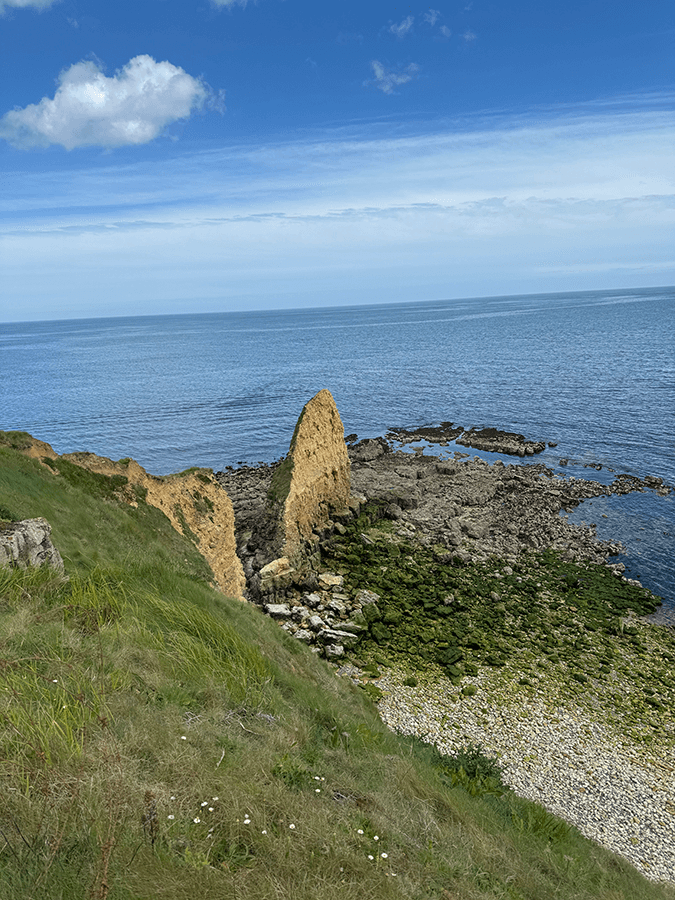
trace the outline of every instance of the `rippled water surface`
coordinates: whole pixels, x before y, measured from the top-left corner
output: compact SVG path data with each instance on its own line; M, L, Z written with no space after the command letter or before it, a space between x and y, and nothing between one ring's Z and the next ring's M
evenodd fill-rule
M578 477L607 477L606 469L659 476L675 484L675 288L510 297L287 311L82 320L1 325L0 428L26 430L64 452L87 449L112 458L131 456L157 475L200 464L218 469L242 461L269 461L285 453L301 406L322 387L331 389L347 431L370 437L391 428L449 421L466 426L494 426L559 444L536 459L557 468L561 457L571 462L559 471ZM582 507L576 515L623 539L631 572L668 598L675 597L675 514L673 501L648 494L624 498L601 511ZM603 464L602 474L582 467L590 462Z

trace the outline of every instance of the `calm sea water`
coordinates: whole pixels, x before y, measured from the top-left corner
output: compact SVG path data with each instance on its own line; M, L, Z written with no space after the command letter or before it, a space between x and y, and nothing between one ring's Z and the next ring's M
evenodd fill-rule
M63 452L86 449L113 458L130 456L158 475L200 464L218 469L240 462L271 461L285 453L302 405L322 387L332 390L347 432L372 437L395 427L452 421L465 426L494 426L559 444L537 458L567 475L612 479L606 469L659 477L675 485L675 288L510 297L287 311L78 320L0 325L0 428L26 430ZM596 522L600 535L620 537L628 546L626 559L631 574L675 604L675 500L647 494L583 504L575 518ZM583 467L590 462L605 466L601 473ZM557 465L563 456L571 460L565 469Z

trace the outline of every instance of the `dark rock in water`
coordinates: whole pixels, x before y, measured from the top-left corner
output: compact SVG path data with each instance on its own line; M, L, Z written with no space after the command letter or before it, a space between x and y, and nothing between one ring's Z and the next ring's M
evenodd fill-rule
M387 436L390 440L394 440L405 444L414 443L425 440L431 443L441 443L455 440L464 431L463 427L454 425L452 422L443 422L438 426L422 426L412 429L400 428L392 429L388 432Z
M527 441L523 435L499 430L491 427L479 429L473 427L467 431L451 422L443 422L438 426L421 426L413 429L399 428L390 430L387 435L388 440L409 444L423 441L445 445L451 440L459 444L481 450L520 456L529 456L542 452L546 446L545 441ZM556 446L553 442L548 446Z
M542 452L546 445L544 441L527 441L522 434L500 431L494 428L488 428L478 429L472 428L456 440L458 444L480 450L521 456L532 455Z
M58 570L63 571L64 565L61 557L51 540L51 525L43 518L35 518L12 523L3 527L0 531L0 564L14 568L23 568L46 565Z

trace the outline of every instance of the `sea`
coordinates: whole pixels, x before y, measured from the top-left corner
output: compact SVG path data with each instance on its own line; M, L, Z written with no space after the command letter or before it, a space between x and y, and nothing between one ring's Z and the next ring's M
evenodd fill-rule
M661 477L666 484L675 486L675 287L666 287L263 311L68 320L0 324L0 430L26 430L61 453L85 450L116 459L131 456L153 474L167 474L193 466L224 467L273 461L285 454L302 405L324 387L333 393L347 434L375 438L391 429L452 422L463 426L494 427L555 444L529 460L470 450L470 454L516 464L544 463L563 477L588 477L608 483L620 472ZM621 539L627 573L664 598L664 610L675 612L675 492L664 498L650 492L585 501L569 519L597 525L598 537ZM441 452L428 445L423 452Z

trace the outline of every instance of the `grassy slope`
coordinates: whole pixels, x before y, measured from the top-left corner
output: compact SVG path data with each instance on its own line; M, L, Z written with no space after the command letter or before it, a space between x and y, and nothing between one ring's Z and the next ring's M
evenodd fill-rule
M0 573L0 899L15 900L190 898L329 898L595 898L673 898L675 890L646 882L627 864L589 842L534 805L501 793L493 780L452 787L447 768L433 750L387 732L366 696L254 609L222 597L209 586L209 572L189 541L176 534L162 514L140 502L136 509L118 503L104 481L93 482L71 470L59 474L0 445L0 509L16 518L43 516L52 524L54 541L65 559L69 582L47 571Z

